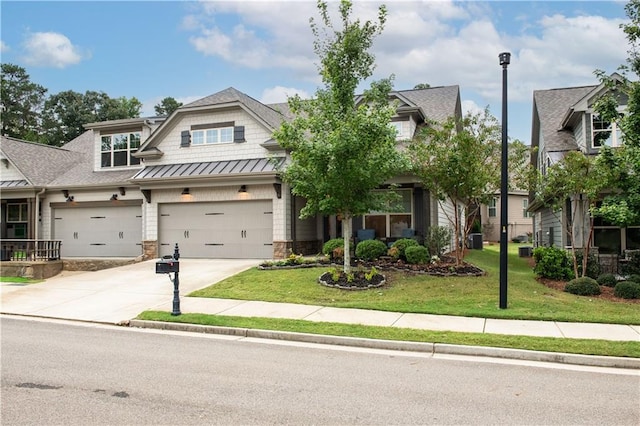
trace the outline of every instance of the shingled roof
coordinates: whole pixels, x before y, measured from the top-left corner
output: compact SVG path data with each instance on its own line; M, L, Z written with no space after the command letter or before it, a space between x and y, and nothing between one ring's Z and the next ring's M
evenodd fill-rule
M279 127L283 119L283 115L266 105L239 91L232 87L226 89L188 104L181 107L181 109L186 109L194 107L202 107L212 105L219 105L229 103L239 102L263 120L273 128Z
M562 122L567 113L574 105L588 94L599 86L588 86L534 91L534 120L536 115L539 121L540 129L545 146L546 152L576 150L578 147L572 131L562 129ZM539 145L538 136L534 125L532 137L532 145Z
M62 148L55 147L48 145L2 136L0 140L0 149L5 157L17 168L27 181L27 185L20 185L23 187L27 186L38 187L48 186L55 179L69 169L72 168L82 160L82 154ZM10 187L13 185L8 185L4 187Z
M49 186L56 187L70 187L82 185L90 185L95 186L124 184L139 171L139 169L107 170L94 171L94 136L93 131L89 130L62 147L79 155L81 159L76 163L74 167L70 168L63 173L58 174L49 184Z
M425 114L427 119L439 122L443 122L449 118L455 116L460 108L459 85L445 86L422 89L405 90L394 92L407 99L417 106L421 108Z

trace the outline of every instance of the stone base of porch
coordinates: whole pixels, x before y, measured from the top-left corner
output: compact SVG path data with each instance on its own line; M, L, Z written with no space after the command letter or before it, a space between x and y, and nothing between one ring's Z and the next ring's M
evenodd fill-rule
M0 275L4 277L20 277L34 279L46 279L54 276L60 273L63 269L63 260L54 260L52 261L1 261Z

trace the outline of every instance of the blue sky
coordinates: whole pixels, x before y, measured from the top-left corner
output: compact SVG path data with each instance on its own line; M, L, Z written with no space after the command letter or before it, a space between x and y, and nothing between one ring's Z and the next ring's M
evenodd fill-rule
M166 96L189 102L232 86L265 103L285 101L287 95L311 96L320 85L309 22L310 17L318 18L315 1L280 1L276 0L185 2L171 1L3 1L0 5L1 20L0 51L3 63L13 63L25 67L33 81L49 89L49 94L67 90L82 92L89 90L104 91L112 97L135 96L144 104L143 115L153 115L153 106ZM532 90L596 84L593 71L600 68L611 74L626 59L628 46L619 25L625 21L624 2L618 1L397 1L385 1L389 12L384 32L376 40L373 48L377 64L374 80L395 74L395 90L409 89L419 83L460 86L464 111L489 108L500 119L502 74L498 59L499 52L508 51L513 55L508 70L509 92L509 136L530 143ZM353 17L374 19L379 1L355 1ZM337 11L337 2L330 2L330 10Z

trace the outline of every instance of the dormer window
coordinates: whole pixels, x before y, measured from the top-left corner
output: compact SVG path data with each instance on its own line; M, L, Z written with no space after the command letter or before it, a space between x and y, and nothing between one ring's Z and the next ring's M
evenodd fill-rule
M141 136L141 132L130 132L126 133L101 134L101 167L105 168L110 167L130 166L140 164L140 158L134 158L131 154L135 153L140 146Z
M617 123L608 121L596 114L592 114L592 139L594 148L600 148L605 146L614 147L620 147L623 143L623 138L621 130L617 125Z
M229 127L215 128L210 129L194 130L192 132L192 145L199 145L221 143L230 143L234 141L234 126Z
M410 129L409 122L407 121L394 121L389 124L396 130L396 140L400 140L407 139L408 137L408 133Z

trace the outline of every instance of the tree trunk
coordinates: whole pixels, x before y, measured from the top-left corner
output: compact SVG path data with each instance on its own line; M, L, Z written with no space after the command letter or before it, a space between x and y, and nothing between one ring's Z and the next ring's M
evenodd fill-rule
M345 274L349 274L351 270L350 261L350 240L352 232L352 219L350 215L348 216L343 216L342 223L342 230L344 242L344 253L343 257L344 261L343 270Z

